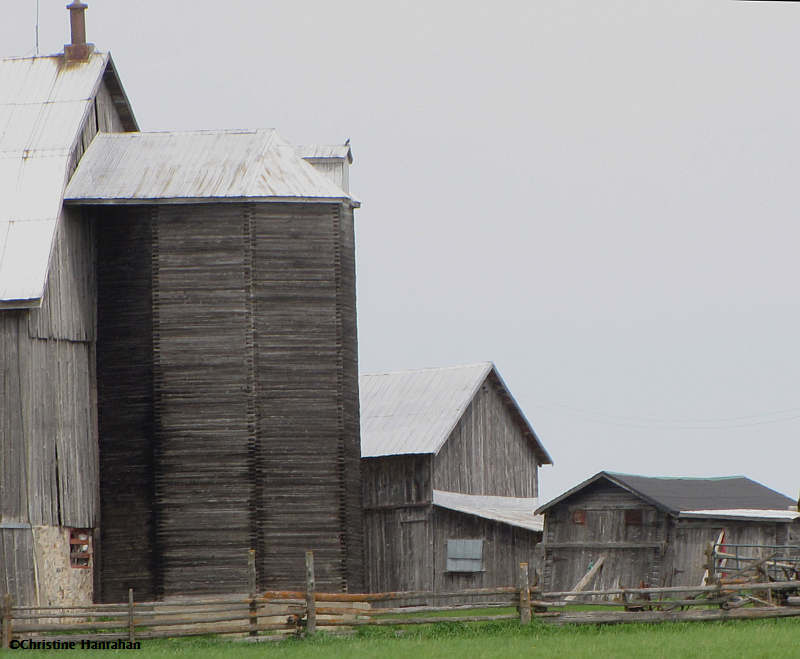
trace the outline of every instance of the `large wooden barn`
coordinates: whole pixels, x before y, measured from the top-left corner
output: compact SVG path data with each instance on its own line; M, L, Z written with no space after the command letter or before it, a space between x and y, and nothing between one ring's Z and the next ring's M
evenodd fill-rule
M538 504L538 466L553 462L491 362L473 365L364 375L360 376L362 465L367 586L374 592L399 591L444 591L516 583L519 562L533 562L536 545L541 540L542 520L533 513Z
M709 479L648 477L606 472L600 472L538 509L545 517L543 583L548 592L571 590L603 556L603 561L591 583L592 589L639 586L641 582L654 586L701 585L707 562L705 553L709 545L723 542L727 545L800 546L800 515L796 501L742 476ZM758 548L748 546L742 555L752 556Z
M245 590L248 548L254 548L260 587L296 587L303 582L303 551L314 549L320 589L363 589L353 208L359 205L346 190L350 147L293 147L272 130L140 133L109 53L94 52L81 31L84 5L73 3L73 43L59 56L0 60L0 589L11 593L16 603L53 604L88 600L119 601L134 587L138 599Z

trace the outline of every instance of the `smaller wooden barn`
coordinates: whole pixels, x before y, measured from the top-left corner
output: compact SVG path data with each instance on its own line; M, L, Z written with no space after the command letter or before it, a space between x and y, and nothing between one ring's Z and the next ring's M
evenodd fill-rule
M542 519L533 513L538 504L538 466L553 462L491 362L473 365L365 375L360 376L362 470L367 584L371 591L443 591L514 584L520 561L534 562L534 552L541 538Z
M740 476L717 478L671 478L630 475L602 471L536 510L545 516L543 583L547 591L571 590L602 556L603 561L591 584L593 589L640 585L641 581L652 586L702 585L707 560L705 554L710 543L724 543L728 547L743 546L744 553L752 554L767 546L792 547L800 545L800 513L794 500L746 477Z

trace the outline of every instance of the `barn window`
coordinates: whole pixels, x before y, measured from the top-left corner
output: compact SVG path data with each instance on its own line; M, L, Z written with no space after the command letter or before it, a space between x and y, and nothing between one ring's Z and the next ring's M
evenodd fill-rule
M483 539L448 539L447 550L447 564L446 568L448 572L480 572L483 568L482 562L483 546Z
M571 515L572 523L580 525L586 525L586 511L583 509L577 509L572 511Z
M70 566L76 568L82 568L87 569L91 567L92 545L92 529L79 529L70 529L70 537L69 541L70 553Z
M625 511L625 526L643 526L643 511L640 509L630 509Z

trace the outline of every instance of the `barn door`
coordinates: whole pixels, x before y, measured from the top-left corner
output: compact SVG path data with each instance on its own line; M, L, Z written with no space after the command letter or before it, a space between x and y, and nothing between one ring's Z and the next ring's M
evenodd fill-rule
M409 510L401 513L399 521L399 552L400 566L398 590L407 591L430 590L432 586L432 558L430 535L430 525L425 510Z
M725 530L721 527L678 527L675 531L675 538L672 549L674 558L672 585L686 585L699 586L703 580L707 561L705 552L709 544L716 543L720 536Z

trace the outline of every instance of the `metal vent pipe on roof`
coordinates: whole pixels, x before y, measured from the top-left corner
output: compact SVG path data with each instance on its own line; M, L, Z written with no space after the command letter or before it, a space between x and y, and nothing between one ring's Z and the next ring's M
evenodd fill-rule
M65 46L64 54L68 61L78 61L87 59L93 50L93 44L87 44L86 39L85 12L88 6L84 3L75 0L66 7L70 12L71 43Z

